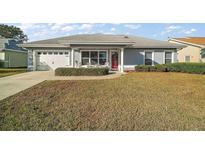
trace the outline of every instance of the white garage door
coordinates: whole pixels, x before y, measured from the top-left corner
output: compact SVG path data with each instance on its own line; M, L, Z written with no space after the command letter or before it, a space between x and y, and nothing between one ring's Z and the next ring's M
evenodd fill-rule
M70 55L69 51L65 51L61 52L63 51L46 52L42 51L44 52L37 52L37 70L54 70L59 67L65 67L69 66L70 62Z

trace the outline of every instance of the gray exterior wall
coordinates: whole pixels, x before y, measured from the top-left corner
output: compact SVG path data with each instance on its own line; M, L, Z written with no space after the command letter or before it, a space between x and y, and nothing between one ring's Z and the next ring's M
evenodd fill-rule
M173 61L176 62L177 62L177 54L176 49L141 49L127 48L128 49L124 49L124 69L126 70L130 70L134 69L134 66L139 65L144 65L144 52L147 50L153 51L154 53L153 52L154 59L153 64L155 65L159 64L163 64L164 62L164 53L166 50L171 51L172 51L174 55L173 57Z

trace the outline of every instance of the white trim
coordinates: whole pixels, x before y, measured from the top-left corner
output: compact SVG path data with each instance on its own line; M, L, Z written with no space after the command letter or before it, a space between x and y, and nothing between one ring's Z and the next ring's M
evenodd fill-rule
M74 49L71 49L71 67L74 67Z
M172 50L172 63L174 63L174 52Z
M36 59L37 59L36 55L36 51L34 50L32 50L33 58L33 70L36 71L37 69L37 63Z
M121 61L120 65L121 65L120 71L123 72L124 72L124 48L121 48L120 53L121 53L120 56Z

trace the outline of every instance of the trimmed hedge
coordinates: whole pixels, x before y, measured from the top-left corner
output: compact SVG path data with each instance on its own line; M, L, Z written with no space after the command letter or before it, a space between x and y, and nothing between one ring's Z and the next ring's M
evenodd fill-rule
M143 65L137 65L139 66L135 66L135 71L140 72L167 72L168 70L166 65L157 65L153 66Z
M152 66L147 66L143 65L135 66L135 71L142 72L181 72L186 73L201 74L205 74L205 63L173 63L171 64L164 64Z
M95 76L108 75L109 73L109 68L57 68L55 71L55 75L58 76Z

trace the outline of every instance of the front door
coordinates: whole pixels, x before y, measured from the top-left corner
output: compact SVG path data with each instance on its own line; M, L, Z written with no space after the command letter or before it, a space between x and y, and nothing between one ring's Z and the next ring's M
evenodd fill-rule
M112 70L116 70L117 72L118 68L118 52L116 51L111 53L112 57L111 55L112 59Z

